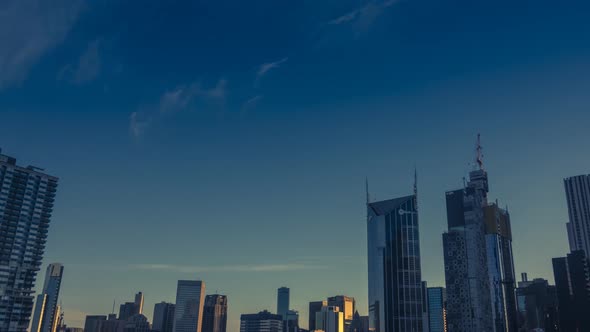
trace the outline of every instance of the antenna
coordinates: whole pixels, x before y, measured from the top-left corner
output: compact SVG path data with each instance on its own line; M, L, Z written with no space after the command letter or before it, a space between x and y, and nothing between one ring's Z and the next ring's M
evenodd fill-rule
M477 137L476 154L476 162L478 165L480 170L482 170L484 169L483 164L483 148L481 145L481 134L478 133Z

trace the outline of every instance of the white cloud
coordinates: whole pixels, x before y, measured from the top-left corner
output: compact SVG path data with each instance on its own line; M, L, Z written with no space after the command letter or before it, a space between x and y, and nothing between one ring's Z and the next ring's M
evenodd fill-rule
M76 66L69 64L63 67L62 69L58 74L58 80L65 79L76 84L82 84L94 80L99 75L101 67L101 60L99 52L99 48L100 42L97 40L90 43L84 52L80 57Z
M148 127L150 123L150 118L142 118L141 113L137 112L133 112L130 116L130 132L133 137L137 138L141 137Z
M286 263L284 264L254 264L232 265L204 266L187 266L179 265L157 264L143 264L131 265L130 268L136 270L167 271L183 273L221 272L281 272L301 270L309 270L322 268L320 266L304 264L302 263Z
M261 78L273 69L279 68L281 65L288 61L288 56L277 61L267 63L263 63L259 68L257 74L257 79Z
M43 55L63 41L80 14L83 4L82 0L54 0L50 1L38 0L2 0L0 6L0 89L19 84L26 79L31 69Z
M399 2L401 0L393 0L381 1L373 0L360 7L331 20L326 23L329 25L340 25L350 23L354 23L356 28L360 30L365 30L382 14L384 10Z

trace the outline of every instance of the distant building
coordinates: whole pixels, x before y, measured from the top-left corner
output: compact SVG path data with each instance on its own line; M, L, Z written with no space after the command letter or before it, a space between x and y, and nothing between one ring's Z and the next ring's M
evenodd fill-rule
M444 287L429 287L427 291L428 297L429 327L429 332L447 332L446 321L446 291Z
M589 276L590 273L589 262L583 250L573 251L565 257L553 258L553 267L556 286L559 310L559 322L561 331L590 331L590 291L589 287L590 283Z
M315 301L309 303L308 320L308 327L310 331L312 331L316 330L316 313L321 311L322 307L326 306L328 305L327 301Z
M142 314L137 314L127 319L127 320L124 324L123 332L152 332L150 325L146 317Z
M144 298L142 292L138 292L135 296L134 302L127 302L120 305L119 320L126 320L138 314L143 314L143 306Z
M571 251L581 250L584 251L586 256L590 258L590 175L581 175L564 179L564 183L569 215L569 222L567 225L569 243Z
M393 332L412 331L423 332L423 298L421 282L420 252L417 201L417 194L378 202L367 202L368 266L368 274L369 322L371 330L377 332Z
M300 331L299 322L299 314L297 311L293 310L288 310L286 314L285 315L283 323L283 331L286 332L298 332Z
M183 280L178 281L176 300L174 327L174 332L201 332L202 321L203 317L203 312L205 293L205 284L203 281Z
M53 332L56 328L59 318L58 301L64 266L58 263L48 264L46 272L45 281L41 294L38 295L30 332Z
M173 332L174 317L175 305L171 303L162 302L155 304L154 308L152 328L153 332Z
M328 306L334 306L338 307L344 316L345 332L349 332L352 321L354 318L354 314L356 310L355 307L355 299L352 297L341 295L336 296L327 298Z
M520 331L534 331L539 330L547 332L556 332L560 331L558 321L558 310L557 295L555 286L549 285L546 279L537 278L529 282L523 273L523 281L519 282L519 286L516 291L520 326Z
M422 324L423 332L430 332L429 325L429 316L428 295L428 290L427 283L426 281L422 281L421 285L422 303Z
M263 311L256 314L242 314L240 322L240 332L283 332L283 316L271 313L267 311Z
M284 318L286 314L289 309L290 303L290 289L286 287L282 287L277 290L277 314L283 316Z
M369 332L369 317L367 316L360 316L357 310L354 315L353 321L351 325L351 331L354 332Z
M102 332L102 327L103 323L107 321L107 316L105 315L87 315L85 321L84 332Z
M58 183L58 178L47 174L41 169L33 166L23 167L16 164L16 158L1 154L0 149L0 276L0 331L24 332L28 330L33 309L33 290L37 273L41 265Z
M332 306L324 306L320 312L316 313L316 330L320 330L326 332L344 332L344 314L340 311L338 307Z
M215 295L206 295L205 300L203 317L202 326L202 332L226 332L227 324L227 297L224 295L213 294Z

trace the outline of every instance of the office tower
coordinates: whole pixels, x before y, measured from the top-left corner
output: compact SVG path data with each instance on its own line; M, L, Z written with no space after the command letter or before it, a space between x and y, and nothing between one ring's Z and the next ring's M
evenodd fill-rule
M283 322L283 331L286 332L298 332L299 330L299 313L296 311L292 310L288 310L284 317Z
M173 332L174 314L175 309L175 305L171 303L162 302L155 304L154 308L153 319L152 330L156 332Z
M345 332L347 332L350 330L350 326L354 318L355 308L355 299L352 297L341 295L336 296L327 298L328 306L335 306L339 308L340 312L342 312L344 316L345 328Z
M427 290L428 303L429 323L429 332L447 332L446 321L446 293L445 288L441 287L429 287Z
M368 267L368 288L370 328L376 332L424 331L422 318L423 306L422 300L419 235L417 201L417 194L373 203L367 201Z
M25 332L29 327L30 319L33 308L33 289L37 273L40 268L48 232L58 181L56 177L45 174L43 170L33 166L23 167L16 164L16 159L2 154L0 149L0 276L0 331Z
M553 267L556 286L559 309L559 320L561 331L590 331L590 315L588 309L590 306L590 280L589 275L590 271L588 259L583 250L576 250L567 255L567 257L553 258Z
M357 310L353 316L353 320L351 326L351 331L354 332L369 332L369 317L367 316L360 316L360 315Z
M138 292L135 296L134 302L126 302L120 305L119 320L127 320L135 315L143 313L143 304L144 298L142 292Z
M344 314L340 311L338 307L332 306L326 306L321 308L320 312L316 313L316 329L321 330L325 332L344 332Z
M567 223L567 228L570 251L583 250L586 256L590 258L590 175L581 175L564 179L565 190L569 215L569 223Z
M283 332L283 316L271 313L265 310L256 314L242 314L240 321L240 332Z
M523 281L519 283L516 291L520 325L520 331L534 331L538 330L548 332L555 332L559 331L558 316L558 307L556 290L555 286L549 285L547 280L539 278L528 281L525 273L523 273Z
M429 324L429 320L428 291L427 283L426 281L422 281L421 285L422 303L423 303L422 308L422 322L423 332L430 332Z
M123 332L152 332L150 325L146 317L142 314L136 314L128 319L128 320L122 323L124 327L123 328ZM113 331L114 332L120 331L118 329Z
M205 294L205 284L203 281L183 280L178 280L175 309L174 332L201 332L203 314L203 310Z
M58 301L59 294L63 273L63 266L58 263L52 263L47 267L44 285L42 291L38 296L31 327L31 332L54 332L59 318Z
M286 287L282 287L278 289L277 294L277 314L283 316L284 318L286 313L289 309L290 293L290 289Z
M512 248L512 239L510 217L508 211L498 207L497 202L484 207L486 249L489 275L490 289L490 296L492 301L494 325L496 331L506 331L510 332L518 330L517 308L515 291L516 285Z
M135 303L136 309L138 314L143 314L143 311L144 297L142 292L138 292L135 296Z
M87 317L86 315L84 330L86 332L101 332L103 323L106 322L107 318L105 315L88 315Z
M203 311L202 332L226 332L227 320L227 297L224 295L213 294L215 295L207 295L205 298L205 302Z
M313 331L316 330L316 313L321 311L322 307L326 306L328 305L327 301L315 301L309 303L308 320L308 327L309 331Z

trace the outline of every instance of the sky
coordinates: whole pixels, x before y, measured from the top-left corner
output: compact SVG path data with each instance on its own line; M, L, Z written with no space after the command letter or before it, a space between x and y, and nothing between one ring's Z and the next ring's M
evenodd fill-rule
M590 172L590 93L590 4L586 1L349 0L157 1L8 0L0 3L0 148L26 165L33 164L61 178L43 265L56 261L66 265L61 295L67 325L83 326L86 314L106 314L141 290L145 295L145 314L151 319L154 303L174 300L177 279L203 279L209 294L218 292L229 296L229 331L239 331L239 314L276 309L276 288L291 287L291 307L300 312L301 326L307 327L307 302L339 294L356 297L359 313L366 314L367 296L365 177L375 201L412 194L414 166L418 173L423 278L432 286L444 286L442 234L446 229L445 191L462 187L463 178L474 165L476 135L481 132L485 167L490 177L490 198L509 208L512 219L515 272L553 280L551 260L568 252L566 229L567 215L562 178ZM43 283L44 267L37 280L37 287Z

